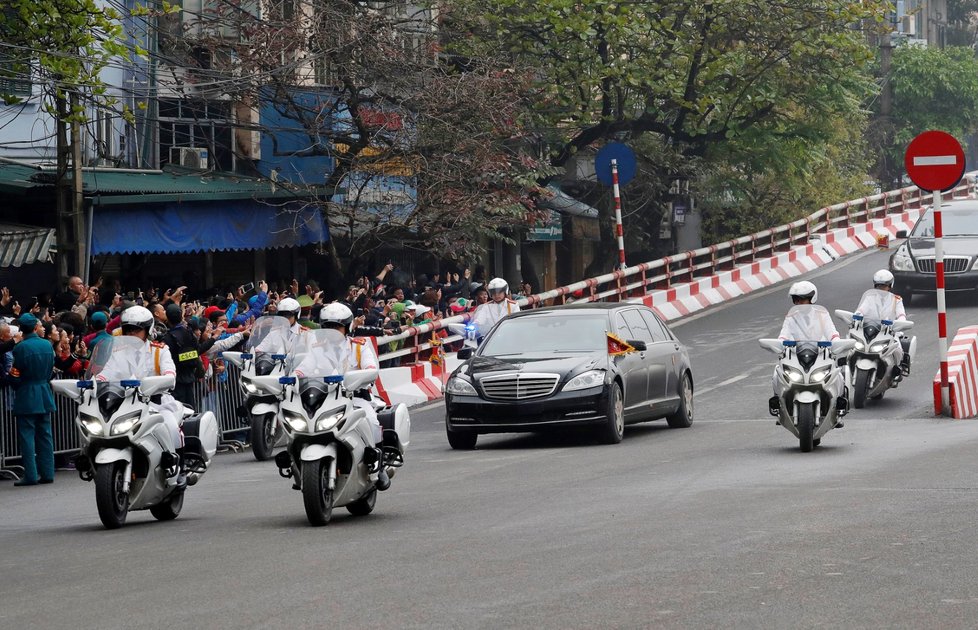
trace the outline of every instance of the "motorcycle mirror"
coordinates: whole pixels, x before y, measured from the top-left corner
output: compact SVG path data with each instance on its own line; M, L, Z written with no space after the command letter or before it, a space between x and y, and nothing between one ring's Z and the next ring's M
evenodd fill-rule
M831 343L831 352L833 356L840 356L848 354L855 348L856 340L852 339L846 339L842 340L837 340Z
M784 351L784 347L781 340L777 339L759 339L759 345L764 349L779 355Z
M276 375L254 376L251 381L258 389L272 395L278 395L281 391L284 384L295 384L295 377L280 377ZM287 379L291 379L290 383L282 383Z
M907 320L900 320L893 323L891 327L894 332L900 332L906 330L912 329L914 326L914 322Z
M848 324L855 320L853 312L840 309L836 309L834 312L835 316L841 321Z
M91 383L91 381L77 381L73 379L58 379L51 381L51 386L54 393L62 395L72 400L77 400L81 399L83 388L80 383Z
M169 375L153 376L144 378L138 384L140 395L149 397L173 388L175 384L175 375Z
M353 370L344 375L344 385L347 390L352 391L358 390L365 386L374 382L378 376L379 373L377 369L369 369L365 370Z
M237 352L224 352L220 354L222 358L239 368L243 367L244 360L246 359L245 353Z
M456 356L460 360L467 360L473 356L474 352L474 348L470 347L463 347L458 351Z

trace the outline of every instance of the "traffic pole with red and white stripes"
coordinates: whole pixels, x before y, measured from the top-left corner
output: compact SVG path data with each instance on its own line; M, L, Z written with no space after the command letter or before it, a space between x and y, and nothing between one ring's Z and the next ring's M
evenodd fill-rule
M933 210L935 245L935 264L939 338L939 350L941 389L942 413L946 416L950 415L948 363L948 353L945 284L944 255L942 238L943 234L941 206L943 193L939 190L935 190L933 194Z
M616 230L616 234L619 253L619 269L626 269L624 244L621 205L617 159L612 159L611 162L613 193L615 206Z

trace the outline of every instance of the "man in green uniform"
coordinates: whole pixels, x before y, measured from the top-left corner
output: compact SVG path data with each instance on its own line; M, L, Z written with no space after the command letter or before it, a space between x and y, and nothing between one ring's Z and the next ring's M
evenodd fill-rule
M18 438L24 471L24 479L15 483L16 486L26 486L53 482L55 473L53 439L51 424L51 413L56 408L50 384L54 363L54 352L51 343L37 334L41 328L37 319L29 313L21 316L17 322L24 333L23 340L14 347L11 373L15 396L13 411L17 422Z

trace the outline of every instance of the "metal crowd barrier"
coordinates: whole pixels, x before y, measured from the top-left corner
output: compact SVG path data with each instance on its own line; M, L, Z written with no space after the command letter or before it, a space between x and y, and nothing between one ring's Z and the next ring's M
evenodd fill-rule
M238 411L245 402L245 397L238 384L238 369L228 364L225 378L211 378L197 382L194 395L194 407L198 412L213 411L220 426L220 449L237 451L246 447L249 439L250 419L238 415ZM19 479L23 473L17 435L16 420L12 412L14 390L4 386L0 391L0 478L10 478ZM81 439L74 422L78 404L61 396L55 396L56 409L52 416L52 429L55 455L73 454L81 448Z

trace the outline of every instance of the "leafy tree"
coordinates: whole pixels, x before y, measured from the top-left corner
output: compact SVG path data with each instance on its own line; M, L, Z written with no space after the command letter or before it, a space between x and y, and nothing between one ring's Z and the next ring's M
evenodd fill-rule
M575 152L611 139L636 139L650 134L683 158L675 171L655 174L663 181L677 173L696 178L696 169L718 163L711 171L739 174L737 186L757 187L757 194L803 182L823 160L842 120L861 124L861 105L875 89L864 68L872 58L864 33L853 25L875 25L883 17L886 4L878 1L826 0L735 1L731 0L655 0L644 2L545 0L529 3L518 0L460 0L448 17L465 24L471 36L453 45L470 56L501 55L537 69L538 91L533 113L551 151L552 165L562 167ZM786 169L798 172L798 178L786 180L778 174ZM606 230L606 251L613 252L610 233ZM811 208L791 208L792 213L809 212ZM797 189L787 199L804 197Z
M278 0L247 3L227 2L164 46L173 53L175 65L191 65L204 49L207 68L196 74L205 83L218 81L221 91L241 103L270 102L293 126L289 129L253 128L281 142L289 134L304 135L303 149L291 157L328 157L332 162L325 181L326 193L315 202L328 219L334 237L329 244L338 277L345 274L342 261L355 268L376 248L392 241L401 246L464 258L484 254L486 243L495 238L510 239L511 230L530 224L537 216L530 210L527 185L553 171L549 164L524 150L530 85L525 72L506 71L490 58L460 60L439 54L439 38L450 37L433 12L399 2L372 2L307 0L292 2L287 12ZM377 186L389 186L392 179L416 190L416 203L378 204ZM193 84L185 81L178 89L193 90Z
M128 51L122 39L123 33L119 15L113 8L101 6L93 0L6 0L0 15L0 100L8 104L17 104L27 98L12 88L25 80L41 85L40 103L57 122L58 171L59 193L57 197L59 269L62 274L68 273L69 253L74 252L73 272L82 274L87 256L80 246L84 241L79 178L68 181L68 155L73 152L75 165L80 169L80 126L85 123L89 104L111 107L117 105L100 74L113 61L128 58ZM74 208L70 216L67 210L69 204Z

